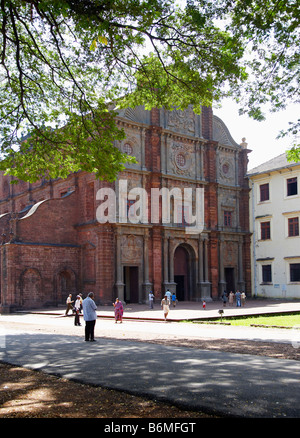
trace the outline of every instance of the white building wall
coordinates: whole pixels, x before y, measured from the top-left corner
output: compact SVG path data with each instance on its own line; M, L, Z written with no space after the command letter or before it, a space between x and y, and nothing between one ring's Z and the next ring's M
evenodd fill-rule
M250 228L253 233L252 242L252 281L253 289L252 294L262 297L285 298L300 298L300 281L291 281L290 270L290 264L300 264L300 236L289 237L288 228L288 219L298 217L299 227L300 229L300 164L299 166L286 168L254 175L249 175L251 188L250 199ZM290 196L287 195L287 179L297 177L297 194ZM261 222L270 222L270 239L262 240L261 231ZM260 185L269 183L269 200L260 201ZM271 265L271 281L263 281L263 266Z

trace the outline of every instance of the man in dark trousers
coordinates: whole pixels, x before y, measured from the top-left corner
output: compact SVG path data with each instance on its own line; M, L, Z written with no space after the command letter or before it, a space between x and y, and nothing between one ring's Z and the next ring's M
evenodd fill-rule
M85 341L89 341L93 342L95 341L94 336L94 330L97 317L96 311L97 307L93 299L95 297L94 296L93 292L90 292L87 297L83 301L83 315L85 322L86 326L85 327Z

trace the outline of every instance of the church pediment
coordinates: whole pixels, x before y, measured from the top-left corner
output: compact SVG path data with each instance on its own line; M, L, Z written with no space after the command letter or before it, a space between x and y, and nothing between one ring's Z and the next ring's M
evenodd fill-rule
M130 121L143 124L150 124L150 111L144 110L146 109L142 106L138 106L134 108L128 108L120 110L118 112L119 117L130 120Z
M233 139L228 129L223 121L218 117L214 115L213 118L213 140L218 142L223 145L228 146L236 147L240 148L240 147Z

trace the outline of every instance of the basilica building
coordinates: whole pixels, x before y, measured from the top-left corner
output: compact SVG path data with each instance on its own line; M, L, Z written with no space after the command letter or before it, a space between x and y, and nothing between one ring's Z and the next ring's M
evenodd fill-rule
M1 174L0 195L0 300L1 312L64 304L68 295L85 294L93 290L97 304L110 304L116 297L128 303L146 303L150 289L159 301L166 290L175 291L179 301L218 300L224 291L239 290L251 293L250 235L249 228L249 190L247 176L248 151L246 142L236 144L225 125L209 108L203 108L201 115L196 115L192 109L167 111L155 108L150 111L138 108L118 111L118 125L126 132L126 139L115 146L136 157L136 163L127 164L114 183L97 180L93 174L77 172L64 179L44 180L34 183L21 182L11 185L12 176ZM158 208L154 209L153 192L162 195L164 189L166 196L159 196ZM142 208L146 201L147 209Z

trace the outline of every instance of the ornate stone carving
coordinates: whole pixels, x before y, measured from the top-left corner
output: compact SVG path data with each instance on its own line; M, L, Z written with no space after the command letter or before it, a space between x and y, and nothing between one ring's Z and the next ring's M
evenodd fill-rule
M177 132L185 133L194 135L195 131L195 115L191 107L190 107L183 111L179 110L167 111L167 128L173 130Z
M142 236L137 236L131 235L126 236L126 235L121 237L121 250L122 262L124 263L128 262L135 263L141 263L141 262L143 258L143 240Z
M141 161L141 150L140 146L139 141L134 135L127 135L126 139L121 143L121 151L128 154L128 155L136 157L136 158L139 164ZM135 167L138 165L136 164L131 164L127 163L126 166L131 167Z
M174 173L185 176L194 176L194 171L193 164L194 150L193 146L192 146L177 142L173 142L171 149L170 157Z
M232 159L228 157L220 157L219 162L219 166L220 174L221 178L227 181L233 180L234 178L234 163Z

